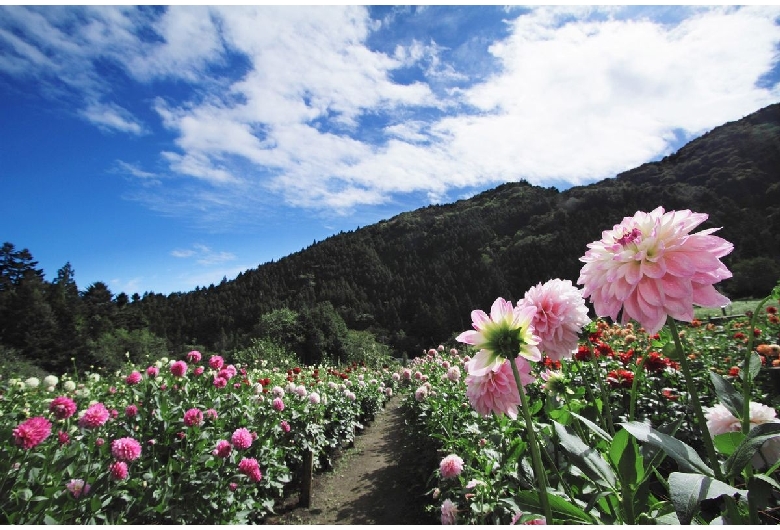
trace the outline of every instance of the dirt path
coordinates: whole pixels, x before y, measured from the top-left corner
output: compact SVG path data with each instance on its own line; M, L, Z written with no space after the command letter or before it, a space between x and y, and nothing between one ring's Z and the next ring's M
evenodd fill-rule
M316 474L313 482L311 508L292 505L287 511L266 520L267 524L421 524L438 522L423 511L423 490L421 485L409 483L416 473L410 473L408 453L404 444L402 415L399 408L400 398L396 397L391 400L373 422L357 437L353 448L346 450L336 463L332 471Z

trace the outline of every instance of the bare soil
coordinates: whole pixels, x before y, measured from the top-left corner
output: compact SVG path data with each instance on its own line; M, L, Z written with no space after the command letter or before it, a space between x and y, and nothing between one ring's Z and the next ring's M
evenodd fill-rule
M399 407L401 398L392 399L368 426L357 436L353 447L344 451L335 463L332 471L316 473L314 477L310 507L301 506L297 494L287 500L278 514L267 518L265 524L340 524L349 525L382 524L394 525L439 523L424 508L425 485L412 483L420 475L410 468L414 461L411 449L405 442L403 418Z

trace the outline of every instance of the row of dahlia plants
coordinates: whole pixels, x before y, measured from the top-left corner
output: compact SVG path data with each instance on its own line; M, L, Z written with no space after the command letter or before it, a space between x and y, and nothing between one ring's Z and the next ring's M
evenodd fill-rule
M694 318L694 305L719 307L730 302L712 287L731 275L720 259L732 250L731 244L714 235L715 228L691 234L707 215L659 208L650 213L638 212L602 234L602 240L589 244L577 288L570 282L557 279L532 287L516 305L499 297L489 312L472 311L473 329L458 335L457 341L467 345L465 351L435 349L396 377L410 392L403 405L419 441L433 440L438 465L430 475L432 498L443 523L508 523L633 524L663 522L676 524L722 522L746 524L773 522L780 503L780 489L775 472L780 465L780 422L757 380L763 368L772 369L778 341L776 306L763 307L780 296L780 286L759 304L748 320L703 324ZM590 322L584 301L589 298L600 320Z
M110 376L88 373L81 379L50 376L43 381L0 381L0 517L5 524L106 524L182 524L193 523L236 524L262 521L299 482L304 452L313 451L315 468L327 465L333 450L352 442L356 432L385 404L395 386L389 369L373 370L360 366L339 367L319 366L282 371L274 368L232 366L217 354L205 359L199 351L191 351L181 360L162 359L144 368L128 365L125 371Z

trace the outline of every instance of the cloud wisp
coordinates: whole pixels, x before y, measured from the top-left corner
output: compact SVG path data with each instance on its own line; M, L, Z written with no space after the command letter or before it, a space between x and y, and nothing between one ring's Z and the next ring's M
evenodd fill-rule
M780 43L779 9L774 7L732 7L660 9L549 7L505 11L481 7L504 29L500 33L471 35L459 9L396 10L382 17L363 7L134 7L96 8L0 8L0 75L38 79L46 91L80 101L79 116L108 131L136 136L162 129L172 140L155 154L172 178L154 180L161 185L134 195L169 216L196 208L208 210L212 220L239 211L246 217L266 215L278 201L289 207L346 215L358 208L390 203L403 194L422 193L435 202L469 189L524 179L539 185L565 182L575 186L608 177L669 153L675 146L712 128L780 100L777 47ZM106 72L107 62L120 71L122 80L158 93L140 102L126 103L124 93ZM449 32L423 34L417 21L446 13ZM160 173L132 163L123 168L142 181ZM148 114L141 118L129 110L144 104ZM480 61L496 67L479 69Z

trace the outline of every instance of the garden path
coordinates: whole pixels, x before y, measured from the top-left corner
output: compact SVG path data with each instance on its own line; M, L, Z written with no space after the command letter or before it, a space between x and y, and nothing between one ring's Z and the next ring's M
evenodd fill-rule
M418 474L410 472L409 448L404 444L403 421L399 397L393 397L356 439L354 447L347 449L335 463L333 470L323 473L316 473L313 480L311 503L309 508L298 505L297 497L287 501L280 514L266 519L266 524L339 524L352 525L375 524L422 524L439 523L423 510L423 496L425 492L420 484L412 484L410 479Z

